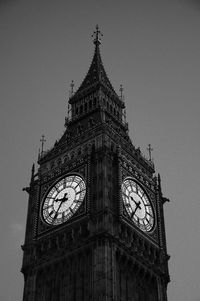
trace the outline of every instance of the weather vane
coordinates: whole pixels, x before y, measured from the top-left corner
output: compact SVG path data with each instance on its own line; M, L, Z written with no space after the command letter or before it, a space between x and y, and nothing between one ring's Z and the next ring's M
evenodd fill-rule
M92 37L94 37L94 41L93 41L95 45L101 44L101 38L99 38L103 36L103 35L99 29L98 25L96 25L96 31L93 32Z
M147 149L149 153L149 161L152 161L152 155L153 147L152 149L151 144L148 144L148 148Z

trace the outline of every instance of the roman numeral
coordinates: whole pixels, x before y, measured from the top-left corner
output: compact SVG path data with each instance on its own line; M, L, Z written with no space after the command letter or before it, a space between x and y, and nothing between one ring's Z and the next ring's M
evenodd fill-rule
M82 181L83 180L79 181L75 187L73 188L75 189L79 186Z
M147 213L148 215L153 218L153 215L148 212Z
M66 177L63 181L63 188L66 188Z
M146 231L147 231L147 228L143 220L143 225Z
M47 196L46 199L55 199L55 197Z
M53 208L53 205L49 205L44 207L43 206L43 210L48 210L49 208Z
M71 207L69 209L72 214L74 214L74 212Z
M80 200L74 200L74 203L82 203L82 201Z
M76 192L76 196L77 195L83 192L84 191L86 190L84 189L82 190L81 190L78 192Z
M51 217L54 212L54 210L53 210L49 213L49 217L50 215Z
M148 225L150 225L149 221L146 217L145 220L146 221Z
M132 212L131 214L131 218L133 218L133 217L135 213L136 212Z
M128 197L123 191L122 195L123 193L124 197L128 198Z

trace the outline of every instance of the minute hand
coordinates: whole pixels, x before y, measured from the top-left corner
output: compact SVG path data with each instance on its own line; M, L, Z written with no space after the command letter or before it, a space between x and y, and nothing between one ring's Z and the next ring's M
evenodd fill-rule
M134 201L136 206L134 211L132 212L131 216L132 218L135 214L138 208L141 209L140 204L142 203L138 202L138 203L135 201Z
M63 198L56 200L61 202L60 203L59 206L54 217L55 220L57 216L61 206L63 202L64 202L69 199L65 196L68 194L65 194Z

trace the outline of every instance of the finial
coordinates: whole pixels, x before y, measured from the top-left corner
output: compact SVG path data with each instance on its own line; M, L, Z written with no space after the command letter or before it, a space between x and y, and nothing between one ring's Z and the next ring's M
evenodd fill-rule
M94 37L94 40L93 41L96 46L101 44L101 38L99 38L103 36L103 35L100 31L98 25L96 25L96 31L93 32L92 37Z
M149 153L149 161L152 161L152 155L153 147L152 149L151 144L148 144L148 148L147 149Z
M72 97L74 93L74 81L72 79L70 86L71 88L70 93L70 97Z
M120 97L123 102L124 96L123 92L124 90L123 85L121 83L120 85L120 90L119 88L120 93Z
M41 144L41 155L44 151L44 142L46 142L45 137L45 135L42 135L40 140Z

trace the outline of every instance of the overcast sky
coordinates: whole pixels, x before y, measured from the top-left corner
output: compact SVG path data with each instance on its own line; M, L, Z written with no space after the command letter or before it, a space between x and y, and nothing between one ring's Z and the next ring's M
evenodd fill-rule
M0 232L1 236L0 261L0 301L22 301L23 279L20 273L22 254L20 247L23 243L27 208L27 194L20 190L29 184L31 167L32 163L37 161L37 157L41 135L45 134L47 141L45 147L50 148L63 132L70 81L75 80L75 88L78 88L88 70L93 54L94 47L91 36L97 22L103 34L101 49L103 63L116 92L123 83L131 140L147 155L147 146L150 142L154 150L153 155L156 169L161 175L164 195L172 200L165 205L165 210L168 252L171 256L169 268L171 279L168 290L168 301L200 301L199 281L200 277L200 180L199 176L200 166L200 141L199 137L200 127L200 5L199 1L175 0L133 0L129 1L107 0L76 1L58 0L0 0L0 85L1 177L0 199L1 207Z

